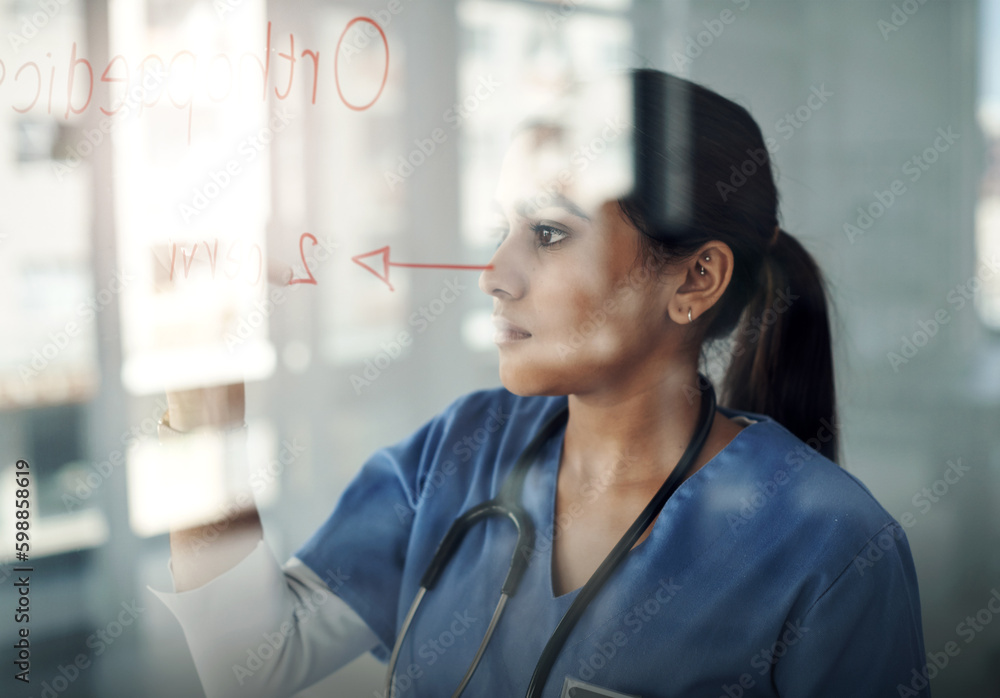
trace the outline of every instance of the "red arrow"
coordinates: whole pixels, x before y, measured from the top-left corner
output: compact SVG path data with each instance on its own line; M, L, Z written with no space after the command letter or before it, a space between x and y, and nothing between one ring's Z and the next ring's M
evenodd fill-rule
M494 265L461 265L439 264L400 263L389 261L390 247L386 246L379 249L351 257L353 261L372 273L389 286L390 290L395 291L389 280L389 271L390 267L430 268L443 269L482 270L492 269ZM380 274L375 268L360 260L381 254L383 270Z

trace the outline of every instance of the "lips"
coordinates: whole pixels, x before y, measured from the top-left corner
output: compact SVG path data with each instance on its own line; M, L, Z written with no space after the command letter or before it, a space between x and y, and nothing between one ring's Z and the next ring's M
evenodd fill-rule
M526 339L532 336L528 331L521 327L500 316L493 315L493 323L497 330L494 336L494 342L499 345Z
M531 335L528 331L521 327L500 316L494 315L492 317L495 328L500 332L509 332L531 336Z

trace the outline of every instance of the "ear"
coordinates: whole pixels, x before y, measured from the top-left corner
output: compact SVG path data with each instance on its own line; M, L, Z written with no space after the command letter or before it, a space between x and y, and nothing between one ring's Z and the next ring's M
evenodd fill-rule
M734 258L731 248L725 243L718 241L712 241L702 246L694 257L684 263L679 272L684 278L675 291L668 310L671 320L679 324L688 324L696 321L716 304L724 293L731 279L734 262ZM688 320L689 308L692 320Z

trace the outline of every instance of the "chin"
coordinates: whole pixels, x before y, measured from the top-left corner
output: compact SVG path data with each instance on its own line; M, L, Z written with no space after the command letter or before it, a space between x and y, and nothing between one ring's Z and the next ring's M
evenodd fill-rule
M510 392L523 397L534 396L556 396L569 394L571 391L564 381L560 380L559 372L553 369L542 366L535 362L523 361L512 361L501 358L499 374L502 385Z

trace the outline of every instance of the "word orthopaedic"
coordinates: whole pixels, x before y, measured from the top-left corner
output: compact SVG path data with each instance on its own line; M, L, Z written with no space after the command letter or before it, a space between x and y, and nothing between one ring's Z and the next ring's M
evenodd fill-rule
M5 99L16 113L23 114L43 109L49 114L62 112L64 120L97 107L106 118L116 116L125 105L131 86L142 83L146 75L165 73L166 79L160 89L144 98L138 106L137 116L165 101L185 115L188 142L190 144L194 106L211 106L245 94L254 99L258 89L262 103L267 100L271 91L278 101L286 101L297 81L305 81L310 103L315 105L320 86L333 84L339 98L349 109L360 111L371 107L381 95L388 77L389 49L384 32L371 18L357 17L347 23L336 45L332 67L321 64L319 48L296 48L294 33L288 33L287 48L272 47L272 25L268 21L264 43L258 52L246 52L235 59L223 53L208 56L181 49L169 57L152 54L139 58L115 54L104 65L94 64L79 52L77 43L73 42L65 58L54 57L48 52L45 60L29 60L8 66L0 58L0 91L6 91ZM381 36L384 46L384 68L377 84L373 80L371 101L356 103L345 96L341 88L341 72L352 70L339 65L341 46L348 31L357 23L373 25ZM100 94L97 83L109 83L108 103L98 103L94 93ZM349 56L359 51L348 42L343 52Z

